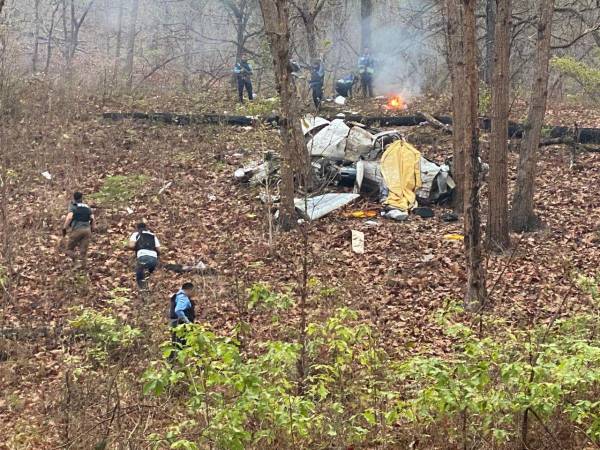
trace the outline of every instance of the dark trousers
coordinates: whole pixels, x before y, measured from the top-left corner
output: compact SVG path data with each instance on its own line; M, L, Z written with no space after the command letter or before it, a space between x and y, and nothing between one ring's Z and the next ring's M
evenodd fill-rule
M349 86L345 84L336 84L336 91L338 95L345 97L351 97L352 95L352 87L351 85Z
M147 256L141 256L137 258L136 265L136 280L138 287L142 288L146 275L146 270L149 274L153 273L156 268L158 261L158 259L154 257L146 255Z
M373 97L373 81L372 76L368 75L362 75L361 78L361 87L363 95L363 97Z
M244 88L245 88L248 95L248 99L251 100L253 99L252 84L251 80L248 78L243 77L238 75L237 80L237 84L239 100L242 104L243 102L243 96Z
M322 84L313 84L311 85L312 91L312 95L314 104L316 108L319 108L322 101L323 95L323 88Z

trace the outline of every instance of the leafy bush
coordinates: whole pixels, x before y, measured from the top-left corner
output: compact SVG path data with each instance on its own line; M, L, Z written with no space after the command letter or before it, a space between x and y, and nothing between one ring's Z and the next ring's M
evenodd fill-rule
M598 317L593 315L579 315L573 318L556 320L553 324L528 330L511 328L503 319L485 319L484 329L494 329L494 335L479 338L476 331L454 319L454 314L443 315L443 324L446 331L456 342L455 350L449 358L426 357L420 356L405 362L401 367L400 373L405 384L406 399L398 403L398 416L405 424L429 426L450 421L455 423L454 435L461 433L463 441L476 434L499 443L523 437L517 436L518 424L514 422L530 412L540 423L558 417L584 427L587 438L596 442L600 441L600 403L587 400L597 396L597 388L600 381L600 342L597 336Z
M90 198L102 204L110 206L119 206L125 204L135 197L136 193L143 185L147 183L148 179L147 175L131 175L127 176L123 175L116 175L112 176L109 176L105 179L102 187L99 192L92 194Z
M155 363L144 375L145 392L162 395L169 391L184 396L185 420L170 428L166 436L153 435L158 447L197 449L212 445L222 449L265 448L342 448L353 446L408 448L410 436L418 436L422 448L439 446L435 439L443 439L443 445L478 447L497 448L512 442L527 441L526 433L548 433L553 426L566 427L575 438L595 443L600 442L600 405L598 390L600 383L600 321L597 312L562 319L555 317L546 325L528 330L512 326L503 319L483 316L481 325L474 328L463 323L464 313L460 307L452 305L437 314L446 336L455 344L453 350L443 357L420 355L396 362L382 349L373 328L359 321L357 312L341 307L323 322L309 323L298 343L275 341L262 342L252 356L241 350L237 339L217 336L202 325L181 325L176 332L187 340L187 345L179 351L169 343L164 345L164 359ZM580 277L577 284L600 306L599 278ZM277 297L263 285L256 285L248 291L255 304L265 304ZM480 329L494 331L490 336L480 336Z
M598 95L600 91L600 70L590 67L584 63L569 56L563 57L553 57L550 63L552 67L562 74L574 79L583 89L585 93L591 96L596 100L600 99Z
M236 107L236 112L243 115L254 116L252 117L258 116L262 117L270 115L274 111L278 111L280 101L278 97L272 97L274 98L259 99L255 99L252 101L247 101L243 104Z
M76 330L80 331L95 344L88 349L88 356L96 362L102 364L106 362L108 358L116 356L118 352L132 347L141 335L141 330L130 326L121 324L114 316L99 312L90 308L83 308L78 316L74 319L69 321L69 325Z

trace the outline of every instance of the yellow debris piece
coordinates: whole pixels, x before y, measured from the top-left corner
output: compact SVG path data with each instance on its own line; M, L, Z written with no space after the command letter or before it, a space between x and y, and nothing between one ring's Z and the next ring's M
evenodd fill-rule
M415 191L421 186L420 159L421 155L419 151L407 142L400 140L391 144L384 153L381 160L381 171L385 183L389 191L385 204L404 211L408 211L416 206L416 196Z

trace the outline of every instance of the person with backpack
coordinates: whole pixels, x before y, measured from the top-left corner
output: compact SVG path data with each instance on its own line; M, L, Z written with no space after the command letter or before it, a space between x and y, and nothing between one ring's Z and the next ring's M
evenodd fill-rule
M132 234L128 243L128 247L134 250L136 255L136 281L139 289L144 289L146 282L146 272L148 272L148 276L154 272L158 264L158 259L160 251L160 243L157 237L148 229L146 224L142 222L137 224L137 231Z
M195 306L192 298L194 286L191 282L184 283L179 291L171 296L170 301L170 325L172 329L182 324L190 324L195 322ZM186 342L185 338L178 337L174 330L172 331L171 336L172 344L178 344L181 346L185 346Z
M253 72L250 63L249 63L245 54L242 54L239 61L235 65L233 71L235 75L237 83L238 93L240 103L244 103L243 97L244 89L245 87L249 100L252 101L253 99L253 93L251 77Z
M343 97L351 97L353 88L355 81L355 77L352 73L336 81L335 89L337 94Z
M87 264L87 254L92 233L95 227L94 215L92 210L87 204L83 203L83 195L80 191L73 194L73 201L70 203L69 208L62 230L63 237L67 236L67 230L70 230L67 248L67 253L72 259L76 268L81 267L85 268ZM79 250L80 261L78 263L75 249Z
M363 53L358 61L358 71L360 76L361 86L363 97L373 97L373 81L375 70L375 63L373 58L368 47L365 47Z

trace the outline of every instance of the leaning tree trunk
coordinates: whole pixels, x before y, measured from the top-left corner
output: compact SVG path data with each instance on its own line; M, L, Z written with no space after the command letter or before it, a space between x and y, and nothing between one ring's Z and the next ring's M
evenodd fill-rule
M128 90L131 90L133 85L133 71L135 48L135 43L137 32L136 32L139 4L139 0L132 0L131 6L127 52L127 57L125 70L126 80L126 86Z
M300 125L299 112L289 62L289 51L290 37L288 7L288 0L260 0L260 6L263 16L265 32L269 39L275 75L276 85L281 101L281 107L280 130L283 143L282 156L282 170L281 205L279 218L282 229L288 230L294 227L296 220L294 201L295 181L295 176L299 178L301 183L308 184L309 178L308 152L306 150Z
M486 299L486 288L482 254L479 202L479 138L478 105L479 80L477 66L476 18L475 14L476 0L463 0L464 6L464 53L467 90L463 96L467 113L465 143L466 154L465 161L465 168L464 225L464 241L467 263L467 287L465 297L465 307L470 310L480 310L484 306Z
M463 8L460 0L446 0L447 28L448 66L451 77L452 91L453 131L453 152L452 175L456 185L453 203L455 213L462 213L464 201L464 172L465 158L464 145L466 133L466 127L467 113L463 99L464 95L464 84L466 76L465 72L463 39L464 35L463 24Z
M373 4L373 0L361 0L361 42L363 49L366 47L370 47L372 43L372 24Z
M517 169L517 180L512 203L511 218L511 226L514 231L531 231L539 226L539 221L534 212L534 194L536 171L537 155L546 108L548 88L551 29L554 6L554 0L539 0L538 9L537 43L534 61L534 78L526 125L521 147Z
M509 62L510 54L511 6L511 0L497 0L497 11L495 29L495 42L496 46L494 55L492 84L491 88L492 100L491 134L489 162L490 166L489 191L489 202L487 228L487 242L489 250L502 252L510 246L508 219L508 197L507 177L508 131L510 67Z

